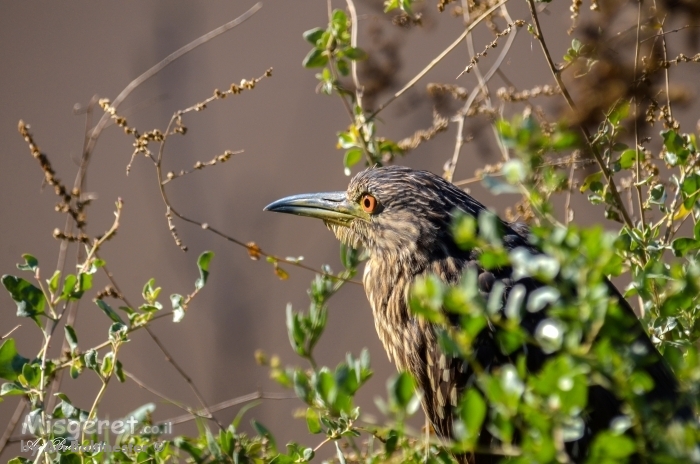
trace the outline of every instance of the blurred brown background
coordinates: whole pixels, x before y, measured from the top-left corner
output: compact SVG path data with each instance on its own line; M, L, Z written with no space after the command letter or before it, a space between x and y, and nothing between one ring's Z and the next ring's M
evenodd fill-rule
M174 207L245 242L254 240L266 251L283 256L305 256L305 263L318 269L324 262L339 270L338 243L320 222L261 212L268 202L292 193L344 189L349 179L342 172L342 152L336 149L336 133L350 122L338 98L316 94L315 70L302 69L301 62L310 47L302 38L302 31L327 24L326 2L269 0L252 19L181 58L136 90L119 109L141 131L165 127L173 111L193 104L243 78L253 78L273 66L273 77L262 81L254 91L211 104L205 112L186 115L187 137L171 138L166 149L165 170L179 171L229 150L246 150L225 164L197 172L167 185ZM86 105L94 94L112 99L133 79L174 50L243 13L254 4L253 0L194 2L166 0L145 2L3 2L0 18L0 183L2 230L0 245L0 273L14 273L22 252L37 256L45 279L55 270L59 243L50 236L55 228L63 228L65 216L52 211L57 199L50 189L42 189L43 174L15 129L19 118L30 124L36 141L52 162L59 178L72 185L83 143L84 115L73 115L74 104ZM300 310L308 305L306 290L313 273L286 266L291 278L281 282L265 261L251 262L246 251L196 227L177 221L178 232L190 251L183 254L170 238L153 166L147 159L137 158L128 178L124 172L131 153L132 139L113 126L101 135L88 176L87 190L99 196L88 209L88 232L96 235L111 226L114 201L121 196L125 204L119 233L100 253L129 299L139 302L142 285L152 276L163 289L161 301L169 309L169 293L189 293L197 276L196 257L204 250L215 251L209 282L179 325L165 319L153 323L153 329L211 404L259 390L282 391L268 379L268 370L255 364L253 354L256 349L279 354L283 363L300 364L288 344L284 313L287 302ZM393 372L376 336L363 288L349 284L332 300L328 328L317 349L319 363L335 366L348 351L357 355L364 346L370 350L375 375L357 399L367 413L378 414L372 398L385 393L385 382ZM362 48L376 47L365 33L371 28L383 29L383 38L400 41L394 84L378 98L381 102L413 76L460 34L463 22L447 13L438 14L432 1L424 7L424 27L405 31L392 26L381 13L381 2L359 2ZM385 110L379 130L396 141L432 124L431 104L424 87L429 82L457 83L471 90L476 82L473 73L454 80L468 62L467 47L460 47L400 100ZM198 405L189 388L146 333L139 330L119 354L125 368L153 388L192 406ZM538 45L525 30L521 30L501 70L520 90L551 82ZM291 412L302 405L298 400L265 401L246 415L267 424L282 444L291 439L315 446L302 421L292 419ZM158 404L155 416L159 421L182 413L129 381L124 384L111 382L100 413L117 419L148 401ZM465 133L477 138L465 147L454 180L472 177L474 169L498 158L491 128L484 119L468 120ZM110 322L90 300L107 282L100 276L91 295L81 302L76 329L82 350L105 340ZM400 163L440 173L454 150L455 124L450 130L401 159ZM0 295L0 335L21 323L14 335L21 355L35 357L41 337L33 322L15 318L15 305L4 291ZM569 24L567 2L554 2L542 19L554 57L562 57L571 41L564 33ZM61 388L79 408L88 409L99 387L96 377L87 371L76 381L65 378ZM475 185L471 191L500 212L514 197L492 197ZM0 403L0 423L3 429L18 403L17 396ZM529 21L524 2L510 2L511 16ZM600 218L600 213L585 215L586 202L576 197L577 218ZM492 37L481 28L476 35L477 51ZM225 424L235 415L236 408L217 414ZM506 84L498 75L491 82L492 91ZM193 432L191 426L176 426L175 434ZM481 62L487 67L499 49ZM55 341L51 353L56 356L61 345ZM344 2L334 1L334 7L344 8ZM15 455L10 448L2 458Z

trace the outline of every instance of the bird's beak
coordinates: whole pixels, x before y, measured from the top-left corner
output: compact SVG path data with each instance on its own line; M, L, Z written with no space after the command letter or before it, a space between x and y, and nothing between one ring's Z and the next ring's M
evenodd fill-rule
M358 205L348 201L344 191L332 192L295 195L283 198L272 203L265 207L263 211L269 211L292 214L311 217L321 219L325 222L346 226L354 219L361 217L361 212Z

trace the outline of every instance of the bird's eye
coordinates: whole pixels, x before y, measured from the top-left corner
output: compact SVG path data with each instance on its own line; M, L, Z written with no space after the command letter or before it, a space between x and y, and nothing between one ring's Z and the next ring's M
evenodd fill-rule
M362 195L360 202L363 210L368 213L374 213L377 208L378 203L375 197L369 194Z

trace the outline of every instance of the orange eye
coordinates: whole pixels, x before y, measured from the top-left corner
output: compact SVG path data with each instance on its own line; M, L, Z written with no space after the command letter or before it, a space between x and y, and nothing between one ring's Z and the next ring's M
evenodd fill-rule
M375 197L369 194L366 194L361 197L360 203L364 211L368 213L372 213L376 210L378 203Z

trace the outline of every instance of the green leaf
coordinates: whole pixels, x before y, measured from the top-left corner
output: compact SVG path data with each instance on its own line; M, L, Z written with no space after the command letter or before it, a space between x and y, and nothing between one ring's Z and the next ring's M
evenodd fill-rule
M592 185L596 183L600 183L601 179L602 179L603 175L602 171L600 171L595 173L588 175L584 180L580 188L580 192L583 193L587 190L592 187ZM594 191L596 190L591 189Z
M620 165L622 169L628 169L634 166L636 162L637 158L637 151L632 149L627 149L622 152L619 159ZM640 151L640 161L644 160L643 152Z
M661 135L664 141L664 145L667 150L672 153L676 153L682 149L684 145L683 141L681 137L678 133L673 130L669 129L661 132Z
M458 246L463 249L472 249L477 243L478 239L476 218L470 215L459 213L457 213L452 226L452 234Z
M543 286L533 291L528 295L527 302L527 310L530 312L535 313L542 310L547 306L556 303L561 297L560 293L556 288L548 286Z
M309 407L306 412L306 419L307 425L309 432L313 434L317 434L322 432L322 428L318 413L314 409Z
M678 257L685 256L689 251L696 250L700 248L700 241L690 238L681 237L673 240L671 246L674 255Z
M75 352L78 346L78 341L76 333L73 327L69 325L65 325L64 328L65 336L66 340L69 345L71 352Z
M155 279L151 278L144 286L142 291L142 295L144 299L148 303L153 306L158 306L156 301L161 291L161 287L155 287ZM161 309L160 307L156 309Z
M384 12L386 13L398 8L399 8L399 0L385 0L384 5L385 7Z
M198 290L204 287L207 281L209 274L209 266L214 253L210 251L204 251L199 257L197 263L199 270L200 274L200 278L195 282L195 286Z
M64 418L74 418L79 416L80 410L74 406L67 395L61 392L59 392L54 395L62 401L58 406L60 407L60 411Z
M173 321L177 323L181 321L184 317L185 313L185 309L183 305L184 301L183 297L178 294L172 294L170 297L173 310Z
M126 335L128 331L128 327L120 322L115 322L110 326L109 333L109 337L110 341L127 341Z
M10 459L8 462L8 464L29 464L34 462L22 457L17 457Z
M71 365L70 370L70 375L72 379L77 379L82 371L84 369L83 368L82 364L75 362L74 361Z
M351 148L356 147L357 143L356 139L351 132L338 132L338 139L337 146L340 148L347 149Z
M391 401L403 410L407 409L415 394L415 386L413 378L406 372L401 372L401 373L389 380L388 383L389 397Z
M363 151L359 148L352 148L345 152L343 164L345 168L349 168L356 164L361 160L363 155Z
M313 45L316 45L318 40L320 39L325 31L321 28L317 27L306 31L303 33L303 37L305 40Z
M293 387L296 394L300 399L308 404L311 404L313 397L313 392L310 386L308 377L304 371L300 369L295 369L293 376Z
M337 397L338 389L337 389L335 380L332 374L325 368L323 368L317 375L315 387L321 399L325 402L327 406L332 407Z
M499 269L510 264L510 259L508 254L505 249L501 248L494 248L496 249L485 250L479 257L479 262L485 270Z
M493 245L502 245L503 229L503 223L494 213L488 210L484 210L480 212L477 220L479 235Z
M23 395L26 393L26 389L20 385L12 382L3 383L3 384L0 388L0 396L8 396Z
M118 359L115 364L115 374L120 383L124 383L126 381L126 377L124 373L122 364Z
M339 57L336 61L336 65L341 76L346 76L349 74L350 70L349 66L346 60Z
M98 367L97 360L97 354L96 350L92 349L89 350L84 353L85 364L86 366L87 367L92 370L96 371Z
M347 269L352 269L358 266L359 262L359 251L341 242L340 251L340 257L342 265Z
M29 386L33 387L37 387L40 381L41 373L41 368L39 364L35 364L25 363L22 369L22 376Z
M73 274L68 274L65 279L61 295L61 298L66 300L73 299L77 299L72 297L75 286L77 282L77 277Z
M649 202L653 204L657 204L661 205L665 204L666 199L666 195L665 186L662 184L655 184L650 190L650 198Z
M306 68L310 68L321 67L325 66L328 62L328 58L325 52L325 50L321 50L314 48L307 55L302 62L302 66Z
M114 322L124 325L124 321L121 318L103 299L98 299L94 301L100 309Z
M539 342L541 348L546 354L550 354L560 349L562 344L566 326L559 320L551 318L548 318L543 320L538 324L535 335L536 340ZM531 297L528 301L528 311L530 306ZM543 287L547 289L552 287Z
M343 10L335 9L332 14L331 25L335 32L339 33L347 30L348 24L348 19L346 14Z
M146 403L126 415L123 419L125 422L129 420L137 424L141 424L146 422L151 416L156 409L156 405L153 403Z
M50 293L55 294L58 288L61 276L61 272L60 270L56 270L51 278L52 279L47 280L47 283L49 287Z
M306 461L311 461L315 455L315 453L313 449L311 448L305 448L303 452L303 459Z
M566 150L574 148L578 144L579 138L575 133L567 131L562 132L557 132L553 133L551 145L553 150L558 151Z
M11 381L15 381L22 371L24 365L29 362L29 359L25 358L18 354L15 346L15 342L13 338L8 338L0 346L0 378L1 378Z
M582 46L582 44L580 40L576 38L575 38L573 39L572 40L571 47L575 52L579 52Z
M299 315L293 312L291 304L288 304L286 308L286 323L288 332L288 336L292 347L297 353L303 356L306 355L305 350L305 346L306 334L302 327L299 319Z
M480 433L483 422L486 416L487 408L485 400L476 388L470 388L464 395L461 400L459 408L460 414L465 430L465 435L463 438L471 446L475 445Z
M526 180L527 174L524 163L518 159L511 159L504 163L501 170L506 180L509 184L516 185L521 183Z
M93 276L92 274L84 273L79 273L77 280L77 288L72 297L75 299L79 299L83 296L84 292L88 291L92 286L92 282Z
M38 323L38 316L44 314L44 308L46 301L42 291L24 279L14 276L8 275L4 275L1 279L3 285L7 290L17 305L17 317L30 317Z
M223 455L221 449L215 439L209 428L205 426L205 437L208 451L210 452L213 458L214 462L223 462Z
M441 310L446 290L437 276L431 274L417 279L411 289L409 301L409 306L412 312L420 316L430 322L439 323L444 320L444 316Z
M257 406L262 403L259 401L255 401L242 406L232 421L232 425L235 431L238 429L240 422L247 411Z
M102 364L100 368L100 372L102 376L106 378L110 376L113 370L114 364L114 353L109 351L103 358Z
M23 254L22 256L25 260L25 264L17 264L17 268L21 270L28 271L36 272L38 268L38 260L33 256L29 254Z
M700 192L700 176L696 174L692 174L687 176L681 185L681 189L685 197L683 205L687 208L685 209L691 210L693 207L697 199Z
M344 55L348 58L355 61L359 60L363 60L367 58L367 53L362 50L362 49L355 47L350 47L345 50L344 51Z
M268 439L272 448L276 450L276 443L273 436L269 430L262 424L255 420L251 420L251 424L258 434Z
M596 435L591 448L591 458L588 462L601 462L595 459L608 460L614 459L618 462L617 460L625 458L631 455L636 449L634 441L629 436L623 435L617 435L610 431L606 430Z

